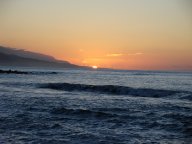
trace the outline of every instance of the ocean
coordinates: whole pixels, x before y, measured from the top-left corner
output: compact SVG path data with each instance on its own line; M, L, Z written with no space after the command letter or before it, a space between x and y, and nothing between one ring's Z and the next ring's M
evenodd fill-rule
M41 70L21 69L21 71L30 71L30 74L0 74L0 144L20 144L24 143L35 144L125 144L188 144L192 143L192 73L182 72L128 71L102 70L74 70L70 69L60 70Z

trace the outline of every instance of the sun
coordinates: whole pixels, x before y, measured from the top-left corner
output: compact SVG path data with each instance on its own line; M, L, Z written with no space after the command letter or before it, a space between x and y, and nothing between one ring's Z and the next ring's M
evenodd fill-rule
M98 66L92 66L93 69L98 69Z

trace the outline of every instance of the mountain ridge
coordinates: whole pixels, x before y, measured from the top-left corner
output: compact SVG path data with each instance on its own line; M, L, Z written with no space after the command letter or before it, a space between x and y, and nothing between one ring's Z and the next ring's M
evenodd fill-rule
M87 68L89 67L75 65L70 63L71 62L65 61L58 60L51 56L38 53L34 52L27 51L19 49L3 47L4 46L0 46L0 66L13 66L30 67L38 67L55 68Z

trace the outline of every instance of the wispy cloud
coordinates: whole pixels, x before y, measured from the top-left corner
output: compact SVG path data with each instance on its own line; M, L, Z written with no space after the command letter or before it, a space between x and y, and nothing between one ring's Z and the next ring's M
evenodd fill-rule
M112 54L107 54L107 57L119 57L125 55L121 53L114 53Z
M137 53L127 54L128 55L143 55L145 53L139 53L141 52Z
M137 53L128 53L130 54L117 53L108 54L105 56L110 57L119 57L129 55L129 56L133 55L131 56L138 55L143 55L144 53L139 52Z
M84 52L84 49L79 49L80 52Z

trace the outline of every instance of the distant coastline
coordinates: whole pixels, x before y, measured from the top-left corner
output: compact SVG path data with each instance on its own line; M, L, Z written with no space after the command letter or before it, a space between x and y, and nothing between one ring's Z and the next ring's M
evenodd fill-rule
M73 64L67 61L63 61L55 59L54 57L45 55L43 54L31 52L23 50L13 48L9 48L1 46L0 47L0 66L18 67L26 67L43 68L64 68L81 69L86 69L90 68L86 66L81 66Z

